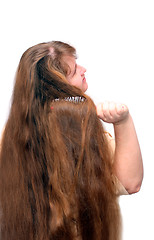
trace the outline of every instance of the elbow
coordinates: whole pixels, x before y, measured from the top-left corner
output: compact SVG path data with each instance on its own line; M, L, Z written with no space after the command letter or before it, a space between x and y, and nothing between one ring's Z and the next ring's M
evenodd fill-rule
M130 179L131 180L127 182L126 188L127 192L131 195L132 194L138 193L140 190L142 185L143 177L144 173L143 175L143 170L142 173L140 175Z

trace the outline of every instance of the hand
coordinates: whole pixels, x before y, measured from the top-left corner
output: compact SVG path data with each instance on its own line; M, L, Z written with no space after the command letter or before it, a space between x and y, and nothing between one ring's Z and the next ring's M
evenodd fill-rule
M124 104L117 103L111 102L103 102L105 103L101 103L96 106L97 114L103 121L108 123L119 124L126 121L129 115L129 111L127 106Z

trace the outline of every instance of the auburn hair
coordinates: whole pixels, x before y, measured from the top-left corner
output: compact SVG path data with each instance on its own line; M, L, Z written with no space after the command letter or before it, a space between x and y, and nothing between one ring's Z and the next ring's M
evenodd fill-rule
M62 61L62 56L67 55L76 56L75 49L66 43L56 42L39 44L27 50L21 58L17 72L10 114L3 135L0 154L0 207L1 213L0 217L1 235L1 239L6 240L14 240L18 239L23 240L57 240L61 239L74 240L78 239L87 240L103 240L118 240L120 219L116 193L116 187L113 183L111 157L110 151L102 124L97 116L95 106L92 100L79 89L68 84L66 77L68 66Z

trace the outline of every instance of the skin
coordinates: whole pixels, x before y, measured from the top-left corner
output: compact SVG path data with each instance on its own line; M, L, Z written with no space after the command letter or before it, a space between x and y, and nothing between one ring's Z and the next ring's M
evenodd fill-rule
M112 123L114 128L115 136L115 141L114 164L114 168L115 174L119 180L125 188L130 195L139 191L142 183L143 177L143 165L141 152L134 124L132 118L130 114L127 106L123 104L119 104L112 102L105 102L97 105L97 113L100 118L104 121L108 123Z
M70 84L79 88L84 92L87 90L88 86L87 82L86 81L85 74L86 70L85 68L81 66L76 63L76 59L74 57L70 56L65 56L63 60L67 63L70 69L70 70L66 78L67 78L67 79Z
M143 166L142 157L139 144L134 125L132 118L129 112L128 108L125 104L110 102L105 102L97 105L96 107L98 116L105 122L113 124L115 135L115 140L114 163L114 168L115 174L119 180L125 188L130 195L139 191L142 183L143 177ZM75 86L80 88L84 93L88 87L87 83L85 79L85 75L86 69L79 65L78 66L74 57L67 56L65 59L70 68L70 71L67 77L68 82Z

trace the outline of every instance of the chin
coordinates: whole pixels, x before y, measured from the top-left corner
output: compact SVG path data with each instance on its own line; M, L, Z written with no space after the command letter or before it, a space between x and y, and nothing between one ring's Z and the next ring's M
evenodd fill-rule
M85 92L86 92L88 88L88 84L86 82L86 86L85 84L82 89L84 93Z

